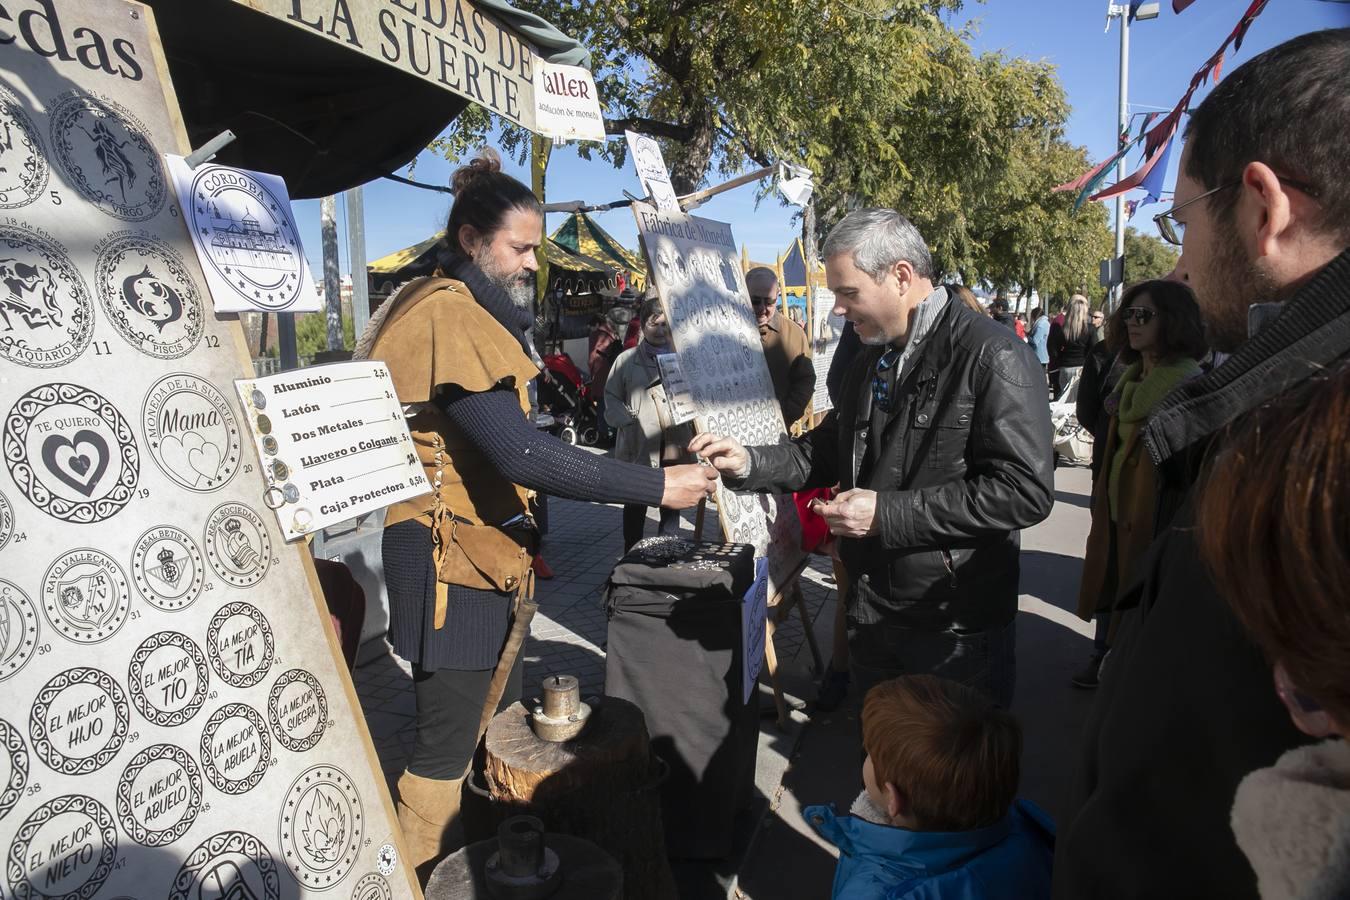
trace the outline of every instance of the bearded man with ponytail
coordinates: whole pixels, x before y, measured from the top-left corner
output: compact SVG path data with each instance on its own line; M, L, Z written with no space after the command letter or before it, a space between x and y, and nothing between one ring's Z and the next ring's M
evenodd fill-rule
M433 492L390 508L382 548L390 608L389 636L395 652L412 664L417 706L417 739L398 788L398 811L408 850L423 882L438 861L464 843L459 799L475 749L492 714L520 697L521 649L534 608L530 561L538 543L531 506L536 491L578 500L689 508L714 489L715 470L693 465L654 469L598 457L537 431L528 420L527 383L538 374L527 339L543 220L542 205L527 187L501 170L497 153L488 149L452 175L453 201L435 275L408 283L379 310L358 343L356 357L382 360L387 366Z

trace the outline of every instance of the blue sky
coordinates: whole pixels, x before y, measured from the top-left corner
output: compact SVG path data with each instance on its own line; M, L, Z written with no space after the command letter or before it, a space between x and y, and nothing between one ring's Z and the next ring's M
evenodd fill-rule
M974 49L1055 63L1072 106L1067 135L1072 142L1086 146L1094 162L1112 153L1116 120L1119 23L1104 33L1106 0L989 0L968 4L954 22L975 21L978 31L973 40ZM1132 111L1172 107L1181 96L1194 72L1225 38L1251 0L1198 0L1180 16L1172 13L1170 0L1163 0L1160 17L1131 26L1130 97ZM364 193L368 258L373 259L421 240L443 226L451 197L381 180L368 184ZM792 210L770 197L756 207L754 187L747 185L715 199L699 209L698 215L731 223L738 242L747 245L753 259L772 260L800 230L792 221ZM1262 51L1302 32L1350 25L1350 5L1312 0L1272 0L1250 29L1239 53L1230 51L1223 68L1226 73ZM631 170L616 170L603 160L583 161L570 146L555 148L548 172L548 199L602 202L621 198L623 190L642 193ZM320 277L319 201L309 200L294 203L305 248L316 277ZM633 213L624 208L595 215L602 226L631 248L636 243ZM433 154L423 152L416 166L416 180L444 185L454 165ZM339 199L339 238L342 272L348 272L345 205ZM1151 214L1165 209L1162 204L1143 208L1130 224L1152 232ZM1179 154L1173 153L1165 187L1171 190ZM508 161L506 168L527 181L528 172ZM564 217L551 214L547 231L552 232ZM1192 104L1203 98L1206 88L1200 89Z

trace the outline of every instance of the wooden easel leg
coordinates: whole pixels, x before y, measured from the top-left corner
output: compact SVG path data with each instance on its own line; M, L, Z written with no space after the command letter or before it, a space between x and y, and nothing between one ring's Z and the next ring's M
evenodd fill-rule
M813 662L812 675L818 678L823 675L823 664L820 651L804 596L800 593L800 585L796 585L796 590L798 594L797 605L807 643L810 650Z
M776 723L780 730L786 730L789 724L789 716L778 673L778 667L774 642L774 636L776 625L773 614L766 617L765 638L765 663L773 693L775 706L777 714Z

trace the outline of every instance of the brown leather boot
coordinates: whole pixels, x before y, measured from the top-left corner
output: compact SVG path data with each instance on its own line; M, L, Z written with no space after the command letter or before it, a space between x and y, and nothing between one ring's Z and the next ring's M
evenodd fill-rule
M430 779L405 771L398 782L397 816L411 862L416 869L420 883L424 886L438 862L464 845L464 830L460 812L464 778L450 780Z

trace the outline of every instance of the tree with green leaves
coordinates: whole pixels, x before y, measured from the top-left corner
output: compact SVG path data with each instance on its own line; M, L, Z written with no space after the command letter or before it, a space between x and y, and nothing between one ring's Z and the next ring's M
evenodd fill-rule
M538 14L588 45L610 134L630 128L661 139L677 192L695 191L713 173L725 175L778 159L807 166L815 173L816 196L805 217L807 247L850 209L865 204L901 209L927 237L940 271L1001 285L1081 285L1094 278L1105 231L1103 210L1095 206L1076 218L1070 214L1071 197L1049 194L1049 187L1087 167L1086 156L1061 138L1069 107L1052 65L972 52L967 32L944 21L962 8L959 0L592 0L522 0L517 5ZM495 124L482 109L470 108L433 147L455 159L484 140ZM621 140L581 145L581 153L624 165L626 148ZM504 125L497 141L522 160L530 143L526 132Z
M1165 277L1175 268L1179 255L1176 249L1156 236L1144 234L1131 227L1127 227L1125 237L1125 278L1128 283Z

